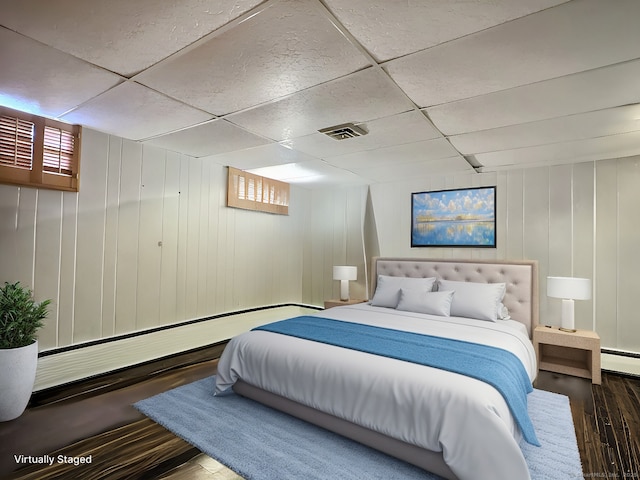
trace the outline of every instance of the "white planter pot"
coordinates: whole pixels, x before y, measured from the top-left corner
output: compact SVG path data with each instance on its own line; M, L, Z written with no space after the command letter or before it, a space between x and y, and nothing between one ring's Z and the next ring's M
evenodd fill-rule
M11 349L0 349L0 421L8 421L19 417L24 411L32 394L38 359L38 342L36 341L28 346Z

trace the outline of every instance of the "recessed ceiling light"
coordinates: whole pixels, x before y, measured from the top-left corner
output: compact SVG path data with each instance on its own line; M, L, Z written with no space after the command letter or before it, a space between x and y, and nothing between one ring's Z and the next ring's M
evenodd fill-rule
M295 181L299 182L307 180L313 180L324 177L321 173L302 166L298 163L290 163L252 169L246 171L265 177L287 182Z

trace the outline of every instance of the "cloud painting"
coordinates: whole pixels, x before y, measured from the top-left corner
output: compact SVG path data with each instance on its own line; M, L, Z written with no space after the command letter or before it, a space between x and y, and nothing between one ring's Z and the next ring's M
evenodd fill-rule
M412 194L412 247L427 246L454 246L495 247L495 186L478 188L424 192Z

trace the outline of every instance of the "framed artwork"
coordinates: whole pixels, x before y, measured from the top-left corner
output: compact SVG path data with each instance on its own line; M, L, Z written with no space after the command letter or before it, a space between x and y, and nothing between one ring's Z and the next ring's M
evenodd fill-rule
M412 193L411 247L479 247L496 248L496 186Z

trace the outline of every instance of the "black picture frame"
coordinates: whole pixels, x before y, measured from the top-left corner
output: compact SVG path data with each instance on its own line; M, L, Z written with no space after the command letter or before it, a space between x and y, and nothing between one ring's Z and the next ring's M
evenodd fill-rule
M411 220L411 247L445 247L496 248L496 186L486 186L443 190L419 192L412 193Z

